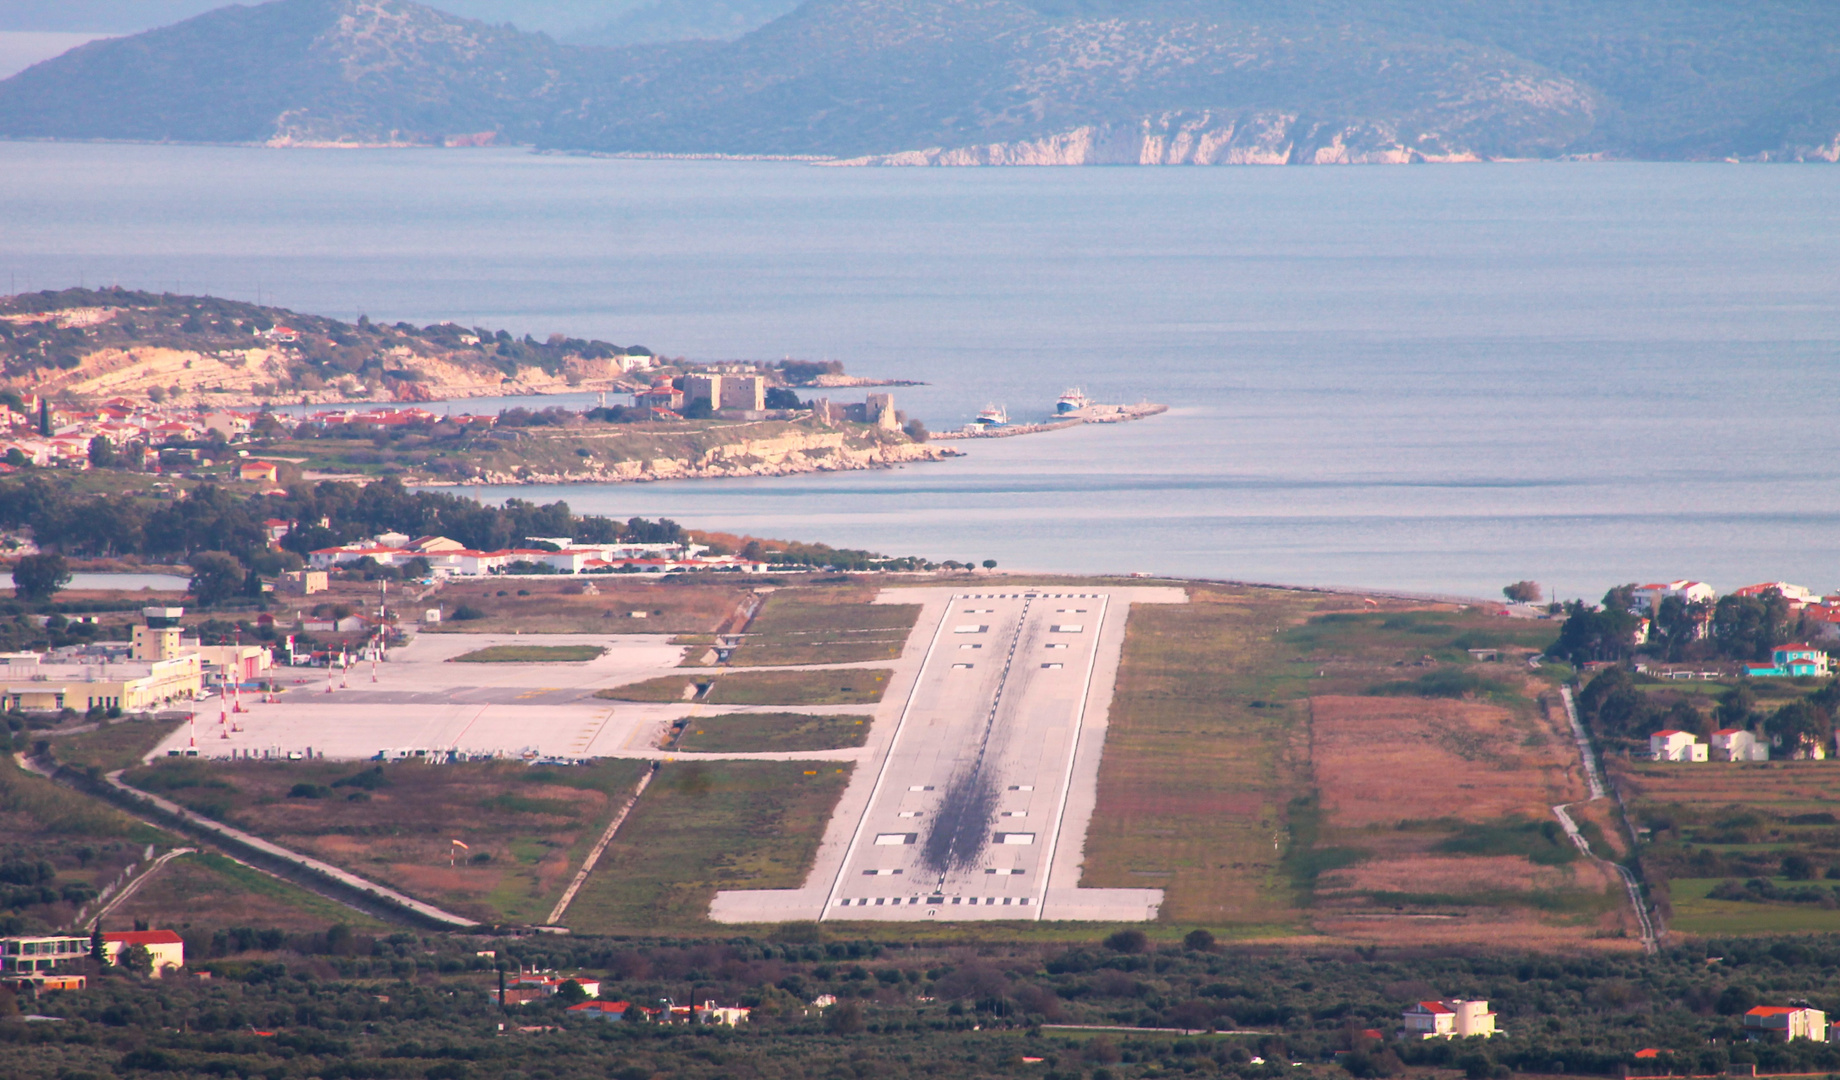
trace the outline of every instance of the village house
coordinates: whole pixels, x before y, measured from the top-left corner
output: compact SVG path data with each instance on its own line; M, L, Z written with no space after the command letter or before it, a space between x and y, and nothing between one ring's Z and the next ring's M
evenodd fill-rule
M301 570L282 573L280 580L282 590L286 595L308 596L329 590L329 574L324 570Z
M1440 1001L1420 1001L1403 1012L1403 1033L1406 1038L1430 1039L1441 1038L1492 1037L1495 1033L1496 1014L1489 1011L1487 1000L1452 999Z
M1759 739L1751 732L1743 729L1727 728L1714 732L1710 741L1710 758L1715 761L1738 762L1769 761L1769 743Z
M559 992L564 983L574 981L589 998L598 998L601 986L599 979L581 976L559 976L548 973L523 973L505 983L503 991L503 1003L507 1005L520 1005L527 1004L553 996ZM488 990L488 997L496 1004L499 999L499 990Z
M1650 737L1650 757L1656 761L1693 762L1706 762L1709 758L1709 748L1691 733L1672 729L1653 732Z
M279 468L275 463L253 459L240 462L238 469L238 478L243 482L277 483L279 478Z
M1640 585L1634 590L1632 607L1639 613L1645 613L1651 616L1658 612L1661 602L1668 597L1676 597L1687 603L1708 602L1715 600L1718 594L1712 586L1703 582L1682 579L1663 583L1652 583Z
M1760 1006L1750 1010L1743 1016L1743 1028L1747 1038L1753 1041L1780 1041L1785 1042L1801 1039L1820 1042L1828 1042L1828 1026L1823 1011L1807 1006L1788 1007L1772 1006Z
M140 931L108 932L104 934L104 956L112 964L119 964L122 951L131 946L138 945L145 947L152 956L152 976L158 978L170 971L184 968L184 940L177 932L170 930L146 930Z
M569 1007L566 1011L574 1015L611 1021L620 1021L625 1019L627 1010L633 1007L628 1001L596 1001L583 1002Z
M695 1008L694 1016L697 1023L723 1025L733 1027L748 1021L751 1011L749 1007L731 1006L717 1006L713 1000L706 1000L703 1004Z
M1788 601L1791 611L1798 610L1821 599L1819 595L1806 587L1779 581L1755 584L1735 590L1731 595L1739 597L1760 597L1771 591L1777 592Z
M1772 662L1768 666L1746 665L1746 675L1755 678L1811 677L1826 678L1830 673L1830 660L1825 650L1812 644L1797 643L1778 646L1772 650Z

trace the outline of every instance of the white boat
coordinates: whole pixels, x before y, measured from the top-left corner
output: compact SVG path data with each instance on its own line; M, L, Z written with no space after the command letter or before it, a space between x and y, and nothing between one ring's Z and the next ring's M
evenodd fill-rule
M1006 411L1002 406L993 404L988 406L978 414L976 423L986 427L1007 425L1009 421Z
M1076 387L1068 390L1061 396L1056 406L1056 414L1067 414L1081 411L1085 409L1091 404L1081 388Z

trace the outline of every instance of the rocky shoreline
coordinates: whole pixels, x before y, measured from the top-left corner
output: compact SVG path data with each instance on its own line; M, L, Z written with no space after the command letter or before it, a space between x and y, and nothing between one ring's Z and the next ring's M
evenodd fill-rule
M717 447L697 459L665 458L614 462L579 471L555 472L521 469L514 472L487 470L480 475L457 483L424 486L510 486L543 484L640 483L672 480L746 478L896 468L910 463L934 461L963 456L963 452L922 443L879 444L862 448L846 445L840 436L834 439L822 437L772 441L783 445L743 443Z

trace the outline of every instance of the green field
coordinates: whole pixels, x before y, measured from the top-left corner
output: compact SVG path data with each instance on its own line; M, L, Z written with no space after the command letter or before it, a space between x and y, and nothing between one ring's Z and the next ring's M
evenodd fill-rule
M692 700L687 688L708 686L694 695L695 699L713 704L780 706L858 705L879 702L892 672L886 669L845 669L841 670L751 671L714 676L667 676L596 692L596 698L646 702L671 702Z
M818 715L791 713L741 713L689 718L673 745L683 751L741 753L752 752L825 750L861 746L866 740L872 718L862 715Z
M584 662L598 658L606 652L605 647L588 645L544 646L522 645L501 645L484 648L454 657L449 661L459 663L520 663L543 662Z
M88 732L48 738L51 753L59 763L80 768L94 768L103 774L139 765L142 759L183 722L128 721L109 724Z
M783 589L770 595L746 631L740 646L728 657L733 666L840 663L897 659L921 609L919 605L878 605L867 602L873 594L867 589Z
M218 854L199 852L178 857L168 863L109 915L110 926L127 926L137 919L156 927L192 924L321 931L339 922L358 930L387 930L388 925L358 911Z
M1291 665L1275 634L1308 611L1313 599L1276 590L1195 590L1187 605L1145 605L1132 608L1099 778L1098 808L1089 830L1082 886L1165 888L1164 915L1173 921L1255 933L1295 928L1300 915L1275 836L1285 835L1288 804L1308 790L1307 763L1298 758L1295 742L1308 737L1303 711L1287 703L1306 693L1305 672Z
M707 907L718 889L793 889L803 884L830 815L848 780L851 767L793 762L728 762L668 762L640 799L565 916L564 922L579 933L654 933L670 930L708 930Z
M1715 878L1675 878L1668 883L1673 915L1668 921L1669 929L1685 933L1720 936L1802 932L1834 933L1840 930L1840 909L1825 909L1813 904L1763 903L1711 899L1706 895L1725 879ZM1786 886L1806 884L1777 879L1776 884Z

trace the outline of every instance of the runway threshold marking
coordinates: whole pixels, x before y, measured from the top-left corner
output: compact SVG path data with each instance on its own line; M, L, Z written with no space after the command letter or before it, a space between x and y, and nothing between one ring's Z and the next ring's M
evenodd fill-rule
M849 844L839 865L836 876L818 916L819 921L826 919L838 899L838 892L843 888L844 878L887 777L888 769L905 729L905 725L914 704L926 669L942 635L953 604L961 597L954 596L947 599L929 646L916 670L912 686L886 750L873 785Z

